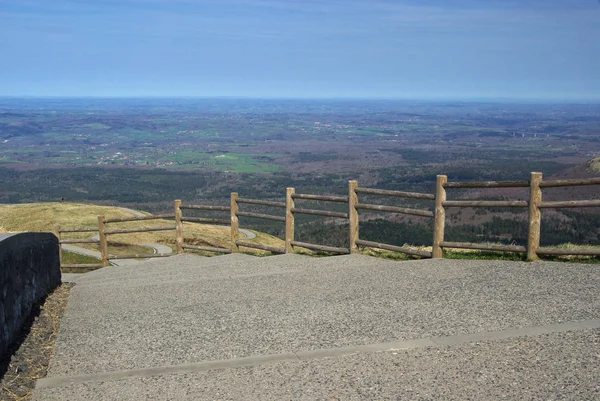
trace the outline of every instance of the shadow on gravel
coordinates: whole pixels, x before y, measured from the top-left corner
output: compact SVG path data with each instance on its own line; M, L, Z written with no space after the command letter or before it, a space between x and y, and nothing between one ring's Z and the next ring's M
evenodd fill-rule
M69 292L73 285L69 283L63 283L32 308L32 311L23 325L16 339L5 354L0 359L0 400L19 400L28 399L38 379L45 377L53 350L54 343L60 326L60 320L64 312L68 298Z
M14 342L9 346L8 350L0 359L0 381L2 381L10 365L11 360L30 334L33 323L39 317L41 310L41 306L45 303L47 296L41 300L42 301L32 307L32 311L23 325Z

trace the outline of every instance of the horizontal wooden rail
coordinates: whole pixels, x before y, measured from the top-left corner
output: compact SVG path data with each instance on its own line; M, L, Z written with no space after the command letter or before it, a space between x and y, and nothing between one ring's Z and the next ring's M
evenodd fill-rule
M422 251L409 248L380 243L370 241L362 240L358 240L355 242L359 245L375 248L381 249L413 255L422 257L431 258L432 253L428 251Z
M405 208L399 207L379 205L367 204L359 203L355 205L355 209L372 210L386 212L398 213L403 214L413 215L425 217L434 217L434 213L430 211L425 210Z
M205 210L222 211L229 211L232 209L228 206L222 206L202 205L181 205L180 208L183 209Z
M151 254L147 255L142 254L120 255L109 256L108 258L109 260L130 259L138 259L142 258L144 259L149 258L153 258L166 257L173 256L173 254L159 253L155 254Z
M285 208L286 206L285 202L269 201L261 200L249 199L241 198L237 198L237 202L239 203L252 204L265 206L276 207Z
M292 194L292 198L295 199L313 200L318 201L325 201L332 202L347 203L348 201L348 197L346 196L327 196L323 195L303 194Z
M556 187L573 186L596 185L600 185L600 177L597 178L581 179L554 180L542 181L539 186L543 188Z
M195 250L212 252L219 253L227 253L227 254L231 253L231 250L226 248L213 247L205 246L184 245L183 245L182 248L185 249Z
M507 208L516 207L520 207L524 208L528 207L528 201L462 201L452 200L442 202L444 207L509 207Z
M106 230L104 235L113 234L121 234L130 233L147 232L160 231L175 230L176 226L159 226L155 227L143 228L125 229Z
M529 181L485 181L481 182L447 182L442 186L445 188L511 188L526 187L530 186Z
M509 245L481 244L461 242L447 242L445 241L440 243L441 248L455 248L470 249L492 251L501 251L521 253L526 253L527 249L523 246Z
M61 268L101 268L104 266L100 263L98 264L67 264L61 265Z
M569 256L567 255L588 256L600 256L600 249L577 249L555 248L540 248L537 250L537 254L542 255L554 255L558 256L562 255Z
M291 211L293 213L316 215L330 217L344 218L348 218L348 214L347 213L339 212L335 212L320 210L310 209L292 208Z
M600 207L600 200L579 200L577 201L551 201L541 202L538 207L541 208L566 208L589 207Z
M334 253L345 254L350 254L350 250L346 248L331 247L327 246L308 243L297 241L291 241L291 245L296 246L297 246L309 249L317 250Z
M136 217L116 218L106 219L104 224L108 223L125 222L137 221L141 221L157 219L162 219L173 218L176 216L173 214L162 214L162 215L140 216Z
M93 243L97 244L101 242L100 241L99 239L74 239L62 240L61 238L60 243L61 244L68 244L87 243Z
M355 189L357 193L361 193L378 195L391 196L405 198L409 198L431 200L435 200L435 195L429 194L409 192L390 190L377 189L369 188L363 188L359 187Z
M240 241L236 241L236 245L249 248L253 248L268 251L275 253L281 254L285 254L285 249L264 245L247 242Z
M60 228L58 231L61 233L71 233L90 232L98 232L98 228L96 227L94 228L76 228L68 229Z
M284 216L275 216L271 215L263 214L248 212L239 212L238 210L237 216L249 217L254 218L264 219L285 222L286 220Z
M204 223L209 224L228 225L232 224L230 220L220 219L206 218L186 217L182 217L181 220L183 222Z

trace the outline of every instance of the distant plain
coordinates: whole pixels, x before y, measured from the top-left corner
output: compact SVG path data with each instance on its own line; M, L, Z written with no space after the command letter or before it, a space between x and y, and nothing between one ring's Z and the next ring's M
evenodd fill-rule
M437 174L447 174L450 180L527 180L531 171L542 171L545 177L587 177L600 175L596 167L600 156L600 104L551 104L480 102L432 102L373 100L136 99L29 99L1 98L0 103L0 203L71 201L132 207L153 212L171 211L173 199L226 205L231 191L246 197L283 200L286 187L295 187L298 192L344 194L347 190L346 180L356 179L361 186L432 193ZM449 236L464 240L486 240L507 243L524 243L524 215L521 211L466 209L449 213ZM548 244L571 242L593 244L599 241L600 216L595 209L548 212L542 226ZM365 213L360 229L375 241L384 236L395 243L430 243L430 224L415 218ZM336 238L337 224L319 225L313 218L299 220L299 232L314 240L328 238L341 245L346 239ZM521 199L527 195L522 191L472 191L455 191L452 196L488 199ZM558 199L598 199L597 188L591 186L575 193L556 190L547 196ZM281 236L283 228L274 224L248 220L247 226Z

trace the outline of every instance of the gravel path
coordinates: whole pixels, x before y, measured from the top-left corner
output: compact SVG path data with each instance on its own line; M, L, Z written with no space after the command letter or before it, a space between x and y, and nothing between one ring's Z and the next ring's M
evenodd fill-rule
M187 255L145 261L135 267L107 268L84 274L73 289L47 380L39 381L34 400L57 400L68 398L96 400L155 399L433 399L561 398L592 399L599 397L600 357L600 266L567 263L437 260L398 262L356 255L322 258L294 255L262 257L234 254L210 258Z
M152 243L144 243L139 245L147 247L154 249L154 253L169 254L173 253L173 251L171 247L165 245Z

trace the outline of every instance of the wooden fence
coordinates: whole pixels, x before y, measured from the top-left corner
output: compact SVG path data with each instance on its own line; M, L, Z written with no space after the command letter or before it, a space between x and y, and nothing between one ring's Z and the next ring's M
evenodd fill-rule
M561 180L543 181L542 173L532 171L529 181L500 181L478 182L448 182L446 176L442 175L438 176L436 188L436 215L434 232L433 257L443 257L441 248L458 248L526 253L529 261L537 260L540 255L600 255L600 249L574 249L552 248L540 248L542 208L579 207L600 207L600 200L587 200L542 202L542 188L561 187L573 187L585 185L600 185L600 178ZM495 207L528 208L528 241L527 246L477 244L444 241L445 207ZM476 201L468 200L452 201L446 199L446 188L529 188L529 201L514 200L510 201Z
M293 252L293 247L297 246L309 249L341 254L350 253L350 250L346 248L333 247L325 245L296 241L294 236L295 214L301 214L321 216L335 218L349 219L350 213L321 210L317 209L297 208L295 204L297 200L319 201L326 202L342 203L349 204L349 198L347 197L304 194L296 194L294 188L287 188L286 201L286 252Z
M219 225L230 225L233 227L237 225L237 219L234 223L232 216L231 220L209 218L183 217L182 209L227 212L231 212L231 206L196 205L186 204L182 204L182 200L175 200L174 205L175 205L176 233L176 239L177 253L181 253L186 249L190 250L214 252L219 253L231 253L237 249L236 245L232 245L231 248L226 248L190 245L185 244L184 239L184 229L183 222L188 222ZM234 237L232 229L231 242L233 244L238 240Z
M98 227L100 243L100 249L102 260L102 265L108 267L110 260L145 258L151 258L171 256L171 254L166 254L158 253L150 255L131 254L129 255L110 255L108 252L108 247L109 243L108 238L109 235L127 234L145 232L170 231L176 231L176 226L157 226L145 228L117 229L107 230L106 225L110 223L117 223L143 221L161 219L175 218L175 214L165 214L161 215L155 215L135 217L105 219L105 216L98 216Z
M229 206L183 204L181 200L174 201L174 214L124 218L106 219L102 216L98 216L98 228L66 229L56 229L61 244L74 243L99 243L102 257L102 266L107 266L111 260L170 256L166 254L109 256L107 236L128 233L174 230L177 254L186 250L222 253L240 253L240 247L258 249L280 254L294 252L294 247L299 247L339 254L359 253L361 246L382 249L427 258L444 258L443 249L451 248L512 252L527 254L527 260L534 261L541 255L583 255L600 256L600 249L572 249L540 247L542 208L571 208L600 207L600 200L542 201L543 188L600 185L600 178L543 181L541 173L533 172L529 181L506 181L450 182L445 175L437 175L435 194L408 192L359 187L357 180L348 182L348 196L337 196L310 194L297 194L294 188L287 188L285 201L270 201L238 197L238 193L232 193ZM527 246L455 242L444 241L446 213L447 208L520 208L528 210L528 241ZM418 216L433 220L432 252L361 239L359 235L359 214L361 210ZM349 248L344 248L295 240L295 218L297 214L320 216L348 220ZM285 249L240 240L240 217L271 220L285 223ZM230 226L229 247L199 246L185 243L184 222L211 224ZM448 200L447 190L480 188L528 188L529 200ZM390 198L413 199L432 202L432 210L360 202L359 195L381 196ZM166 218L175 218L175 225L144 228L107 230L106 225L111 223L138 221ZM296 202L319 202L343 204L347 206L347 212L297 207ZM62 240L60 234L70 232L98 232L100 239ZM229 218L189 217L183 215L183 210L196 210L226 213ZM284 215L258 213L244 209L255 206L286 210ZM67 267L85 267L88 265L73 265ZM242 211L240 205L245 205Z
M432 252L424 251L382 243L378 243L359 239L358 228L358 210L367 210L419 216L429 218L434 218L434 212L428 210L371 204L359 203L358 193L409 199L435 200L436 196L432 194L396 191L367 188L359 188L357 181L349 181L350 214L354 216L350 223L351 230L350 237L350 246L353 253L358 252L359 245L376 248L418 256L429 258L432 257Z
M104 267L103 263L81 264L64 264L62 258L62 244L80 244L85 243L100 244L100 238L74 239L64 239L62 234L71 233L94 233L98 234L98 227L90 228L61 228L58 224L55 228L55 233L58 239L59 245L59 251L61 268L84 268L88 269Z
M239 210L239 204L259 205L265 207L284 209L287 207L285 202L266 201L253 199L239 198L237 193L231 193L231 234L232 252L239 252L239 247L245 247L268 251L279 254L287 253L285 249L248 242L239 241L239 217L246 217L286 222L286 216L281 216L249 212Z
M103 216L98 216L98 226L93 228L62 228L56 225L55 232L59 241L59 250L61 254L61 268L96 268L109 266L111 260L125 259L148 258L165 257L171 254L161 254L161 253L149 255L132 254L128 255L111 255L108 251L108 247L111 243L108 239L108 235L112 235L145 232L176 230L176 226L160 226L144 228L120 229L107 230L106 225L110 223L116 223L142 221L158 219L175 218L175 214L164 214L162 215L156 215L121 218L115 218L107 219ZM62 264L62 244L82 244L98 244L101 263L85 264ZM66 239L62 236L66 233L94 233L91 238L83 239Z
M553 187L574 187L584 185L600 185L600 178L542 181L542 173L531 173L530 181L492 181L470 182L450 182L445 175L437 176L436 189L434 194L397 191L359 187L358 181L349 181L348 196L335 196L311 194L296 194L294 188L287 188L285 202L279 202L240 198L238 193L232 193L230 207L204 206L207 210L221 210L230 212L231 236L231 249L209 249L205 247L187 247L188 249L215 250L222 252L238 252L241 246L266 250L276 253L293 253L295 246L326 252L342 254L357 253L361 246L388 250L428 258L442 258L444 248L452 248L512 252L527 254L527 260L536 260L541 255L600 255L600 249L569 249L540 247L541 217L541 209L569 207L576 208L600 206L600 200L586 200L542 202L542 189ZM446 213L447 208L517 208L528 209L528 246L454 242L444 241ZM370 241L359 237L359 210L395 213L434 219L434 229L431 252L417 249ZM295 240L295 214L306 214L347 220L349 224L349 248L343 248L305 242ZM239 241L239 216L281 221L285 223L285 249L276 248ZM480 189L483 188L529 188L529 200L448 200L447 189ZM360 202L359 194L429 201L433 203L433 210L365 203ZM331 211L296 207L297 200L347 204L348 212ZM286 209L286 216L268 215L242 211L238 208L240 203L259 205ZM209 218L183 221L212 222Z

